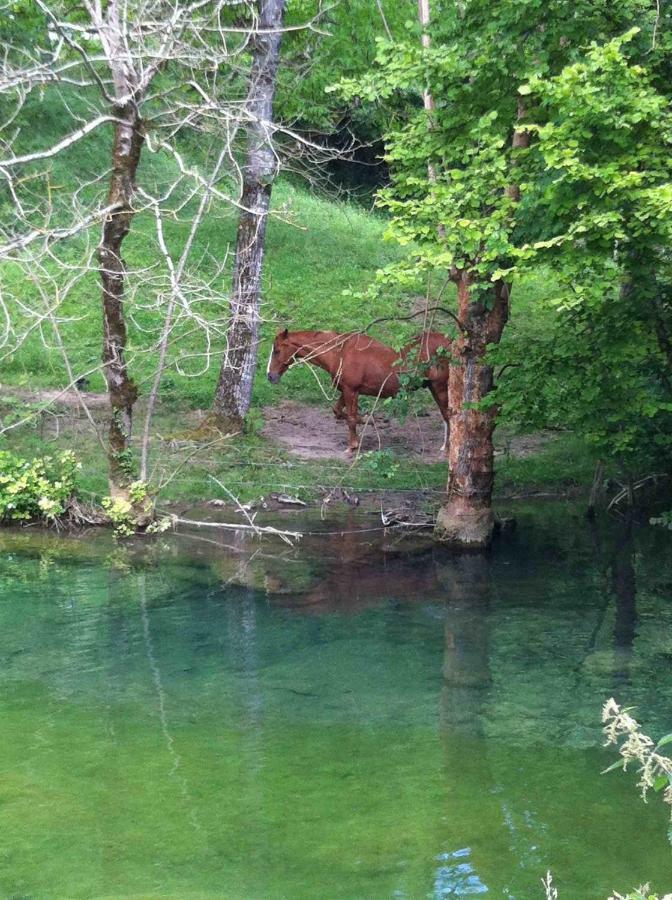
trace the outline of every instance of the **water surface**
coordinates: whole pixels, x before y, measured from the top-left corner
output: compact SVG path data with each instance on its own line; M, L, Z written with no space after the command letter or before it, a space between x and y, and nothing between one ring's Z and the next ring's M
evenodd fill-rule
M90 534L79 540L19 532L0 536L0 896L19 898L222 898L254 900L333 898L446 898L482 895L520 900L542 897L541 876L551 868L562 900L600 899L648 880L661 892L672 889L672 854L666 839L667 813L657 797L644 806L630 777L599 774L615 757L601 747L600 706L609 695L637 708L637 716L655 736L672 730L672 561L669 535L649 529L590 528L572 508L554 505L521 514L518 532L487 555L456 557L419 539L407 541L376 531L308 536L297 548L230 535L169 536L117 546L107 535ZM377 524L353 517L307 527L328 532Z

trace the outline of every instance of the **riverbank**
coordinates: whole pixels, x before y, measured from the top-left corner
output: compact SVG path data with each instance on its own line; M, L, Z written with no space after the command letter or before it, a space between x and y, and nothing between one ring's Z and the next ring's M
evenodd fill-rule
M318 405L280 398L278 403L252 411L247 431L229 436L198 432L206 411L190 409L188 405L165 400L160 403L152 426L149 481L160 505L169 508L216 500L234 508L237 504L278 505L278 495L312 506L333 503L431 507L440 503L447 479L447 466L440 448L444 436L441 420L425 398L419 398L403 420L384 408L370 416L361 430L362 452L352 459L345 454L345 427L335 420L326 401ZM98 502L108 493L100 441L105 432L107 412L105 395L86 392L81 395L89 413L84 414L77 393L4 388L0 392L0 409L22 415L31 410L33 418L5 433L3 447L26 459L73 450L81 466L77 478L78 495L84 500ZM496 431L496 500L540 496L587 496L596 464L589 448L571 434L552 431L523 435L503 426ZM140 401L136 421L142 423L144 408Z

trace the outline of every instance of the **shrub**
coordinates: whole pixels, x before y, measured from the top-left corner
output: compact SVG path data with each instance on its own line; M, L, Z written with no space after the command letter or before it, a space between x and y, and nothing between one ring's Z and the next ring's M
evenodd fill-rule
M0 523L23 522L38 519L54 520L63 514L75 490L76 473L80 465L71 451L64 452L55 457L47 456L26 460L7 451L0 451Z

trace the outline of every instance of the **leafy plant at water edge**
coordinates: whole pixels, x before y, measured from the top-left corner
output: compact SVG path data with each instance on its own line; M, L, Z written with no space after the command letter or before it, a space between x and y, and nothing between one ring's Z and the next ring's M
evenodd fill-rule
M117 537L125 537L134 534L139 526L145 527L151 520L153 512L153 501L146 482L140 481L135 481L128 487L128 496L103 497L102 504L113 526L114 532ZM158 527L153 530L166 530Z
M606 746L616 745L621 758L606 769L605 773L621 767L625 772L629 764L637 764L638 782L642 798L646 802L649 791L662 792L664 801L672 808L672 759L658 752L665 746L672 743L672 733L662 737L657 743L650 737L642 732L639 722L631 716L629 709L620 707L612 697L604 705L602 713L603 731L606 737ZM659 900L658 895L650 893L650 886L646 884L625 895L615 892L610 896L608 900ZM542 882L547 900L558 900L559 894L553 883L552 874L548 872ZM660 900L672 900L672 893L666 893ZM668 832L668 837L672 843L672 832Z
M609 900L658 900L658 895L649 893L650 889L648 885L644 885L637 889L633 892L623 896L616 891ZM671 894L666 894L659 900L671 900L672 896Z
M672 814L672 759L657 752L663 747L672 743L672 734L668 734L655 743L652 738L642 733L638 722L630 714L630 710L620 707L612 697L604 706L602 716L607 745L617 745L621 759L609 767L606 772L620 767L625 771L630 763L638 764L639 785L642 798L646 802L648 791L663 792L663 800L670 805Z
M75 492L76 473L80 466L71 450L64 452L55 457L47 456L27 460L7 451L0 451L0 522L23 522L38 519L54 520L63 514Z
M663 747L672 743L672 733L662 737L657 743L650 737L642 732L639 722L630 715L630 710L619 706L611 697L605 704L602 712L603 730L606 737L606 745L616 745L621 758L605 771L610 771L616 768L621 768L625 771L630 763L637 765L638 783L642 798L646 802L649 791L662 792L663 799L672 809L672 759L659 752ZM657 900L657 895L650 894L648 884L625 896L615 892L611 900ZM661 900L672 900L672 894L668 893ZM668 832L668 838L672 841L672 832Z

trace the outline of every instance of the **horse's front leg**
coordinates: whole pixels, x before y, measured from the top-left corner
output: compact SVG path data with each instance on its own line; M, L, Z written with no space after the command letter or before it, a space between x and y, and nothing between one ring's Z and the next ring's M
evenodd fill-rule
M343 389L343 395L347 416L349 435L348 453L350 454L358 450L359 444L357 436L357 426L359 418L358 409L358 392L347 389Z

